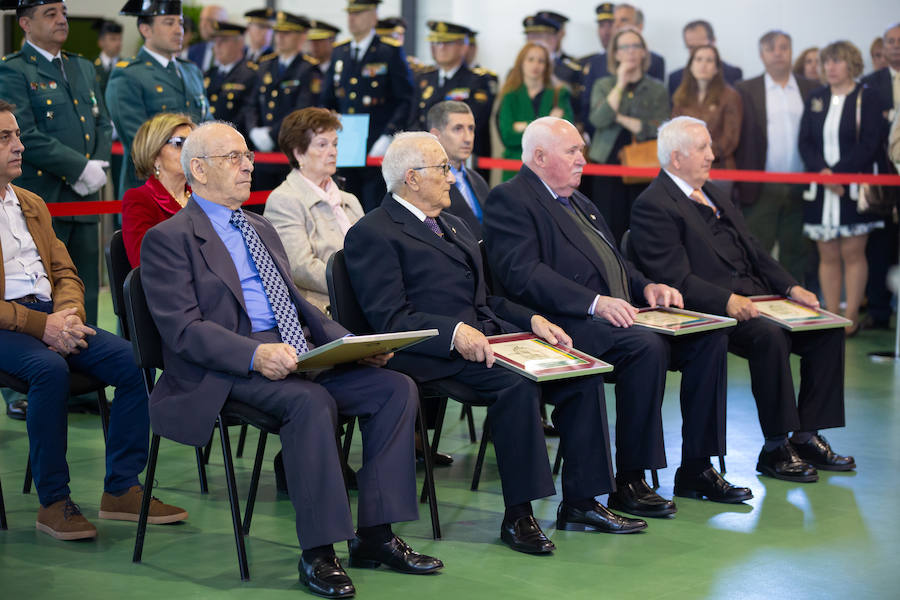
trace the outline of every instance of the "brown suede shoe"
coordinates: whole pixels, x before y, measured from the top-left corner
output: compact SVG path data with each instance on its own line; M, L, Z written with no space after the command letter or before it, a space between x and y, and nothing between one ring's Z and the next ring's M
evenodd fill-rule
M64 540L71 540L95 538L97 534L96 528L84 517L76 504L71 501L69 496L46 507L40 506L36 522L36 529L48 534L57 539Z
M112 495L104 491L102 496L99 514L99 518L103 519L133 521L137 522L139 518L143 493L141 485L134 485L126 493L118 497ZM177 522L187 519L188 513L184 509L163 503L155 497L151 497L148 520L148 524L164 524Z

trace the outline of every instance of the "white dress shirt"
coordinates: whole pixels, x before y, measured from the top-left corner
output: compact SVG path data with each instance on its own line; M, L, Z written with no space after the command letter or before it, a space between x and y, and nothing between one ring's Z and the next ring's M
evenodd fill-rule
M364 39L357 43L353 38L350 43L351 48L351 57L358 57L358 61L362 61L369 47L374 39L376 34L374 28Z
M784 87L775 82L768 73L764 74L767 127L767 149L765 170L775 172L803 172L803 165L798 148L798 136L800 122L804 108L802 96L795 77L791 74L787 83Z
M11 186L7 184L0 206L0 247L2 251L5 286L4 300L15 300L32 294L44 301L51 301L52 287L45 268L29 230L18 199L13 191Z

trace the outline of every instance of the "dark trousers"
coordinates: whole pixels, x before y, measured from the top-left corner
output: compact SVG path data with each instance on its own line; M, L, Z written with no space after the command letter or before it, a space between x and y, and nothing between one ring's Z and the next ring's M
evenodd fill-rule
M797 281L803 282L805 278L807 256L813 244L803 236L803 201L801 197L802 190L798 185L777 183L766 183L761 186L757 202L751 205L744 206L743 211L749 229L767 252L771 253L776 243L779 247L779 261Z
M793 431L811 431L844 425L844 332L842 328L792 333L761 317L738 323L730 332L729 350L749 361L752 391L757 405L760 424L765 437L769 438ZM789 359L791 353L799 355L801 380L799 395L795 402L794 387Z
M99 221L88 222L65 220L54 218L52 223L56 236L66 247L71 258L84 285L84 305L87 323L97 323L98 315L98 301L100 281L99 264L100 251L99 228Z
M588 332L575 340L576 346L614 365L615 371L603 376L616 384L616 470L655 469L665 468L666 464L661 408L665 390L666 370L676 370L682 373L680 396L682 419L682 457L692 459L724 454L727 375L726 364L728 337L721 330L677 337L666 336L638 327L622 328L614 327L604 319L594 319L566 330ZM612 339L612 346L603 352L591 351L592 345Z
M539 410L540 399L555 406L552 418L560 433L564 462L562 486L564 499L575 501L611 492L613 482L606 413L601 377L583 377L538 384L497 365L489 369L482 363L466 361L463 369L452 378L475 389L481 398L490 402L487 410L503 491L505 505L510 506L553 495L555 491Z
M149 434L149 417L146 395L139 370L134 362L130 344L121 338L95 327L97 334L88 338L88 347L66 357L52 351L41 341L26 334L12 331L0 331L0 368L29 383L27 421L33 477L41 505L47 506L69 495L69 472L66 460L67 434L67 401L69 394L69 367L116 387L106 446L106 473L104 491L118 492L139 483L138 476L146 466ZM39 302L23 306L49 313L52 309L51 302Z
M329 370L312 380L293 375L279 381L272 381L255 372L248 378L235 378L230 398L253 406L281 420L280 436L290 498L296 513L296 529L301 548L306 549L353 538L354 529L335 438L338 414L358 416L363 444L363 464L357 475L359 492L357 517L358 525L362 527L418 519L413 434L418 398L416 385L406 376L390 370L361 366Z

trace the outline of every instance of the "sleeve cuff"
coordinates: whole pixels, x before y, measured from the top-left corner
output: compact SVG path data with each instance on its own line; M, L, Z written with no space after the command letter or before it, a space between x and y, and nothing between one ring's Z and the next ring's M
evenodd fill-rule
M451 337L450 349L451 353L454 349L454 345L455 335L457 333L458 329L463 323L464 322L460 321L456 325L453 330Z

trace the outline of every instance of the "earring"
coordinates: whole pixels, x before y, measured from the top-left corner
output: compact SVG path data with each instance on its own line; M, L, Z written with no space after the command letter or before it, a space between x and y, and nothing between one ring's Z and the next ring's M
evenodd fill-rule
M299 163L298 164L298 169L301 170L303 169L303 165Z
M159 179L160 175L159 165L154 165L154 174L157 179Z

